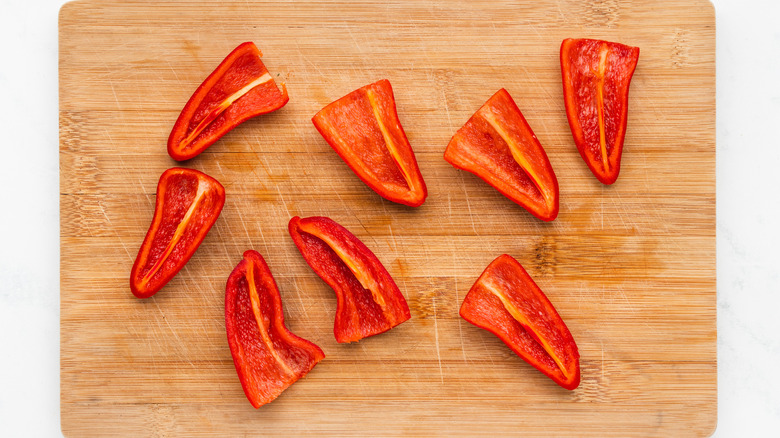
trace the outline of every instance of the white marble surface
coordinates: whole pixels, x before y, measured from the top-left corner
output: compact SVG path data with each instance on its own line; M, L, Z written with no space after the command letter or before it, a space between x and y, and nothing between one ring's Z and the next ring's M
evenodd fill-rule
M715 0L717 19L717 217L719 410L717 437L779 436L780 426L780 229L780 142L777 131L780 126L780 4L777 0ZM57 15L63 0L0 0L0 153L0 356L0 436L60 436L59 417L59 287L57 50Z

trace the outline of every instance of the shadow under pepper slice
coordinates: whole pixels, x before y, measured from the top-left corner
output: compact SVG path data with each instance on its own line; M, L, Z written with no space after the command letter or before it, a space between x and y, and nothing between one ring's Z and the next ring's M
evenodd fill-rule
M356 237L341 225L326 217L311 217L302 219L296 216L289 222L289 232L299 250L308 264L336 293L337 307L334 328L335 337L339 343L352 342L384 332L410 319L410 312L406 301L390 275L374 254Z
M225 192L223 187L216 179L196 170L181 168L170 168L162 174L158 183L155 210L151 225L141 246L131 271L130 284L132 293L139 298L151 297L173 278L189 260L205 237L219 216L225 201Z
M579 353L575 342L567 327L551 303L520 264L513 258L506 254L498 257L488 266L474 284L466 296L460 310L460 315L469 322L496 335L516 354L564 388L574 390L580 383Z
M471 172L485 181L511 200L523 207L539 219L550 221L556 219L559 209L559 188L557 179L546 153L512 98L506 90L502 88L491 97L455 134L448 145L444 155L445 160L457 168Z
M358 89L326 106L312 118L314 125L328 143L361 180L382 197L391 201L414 207L421 205L427 196L427 189L418 167L414 153L398 118L393 92L390 82L385 79Z
M289 331L285 325L280 293L268 266L260 254L252 249L244 252L244 258L231 273L227 281L225 300L225 324L230 351L243 389L252 406L257 408L276 399L285 389L304 376L320 361L325 357L321 349L313 343L299 337Z
M245 42L232 51L196 90L183 109L174 126L168 140L168 154L177 161L189 160L199 154L236 126L253 117L271 112L283 107L289 100L286 88L283 83L281 92L272 77L261 60L262 52L251 42Z
M562 42L560 56L565 106L568 120L578 151L592 172L600 182L608 185L614 183L618 177L627 122L628 96L630 83L638 61L639 48L606 41L587 39L567 39Z

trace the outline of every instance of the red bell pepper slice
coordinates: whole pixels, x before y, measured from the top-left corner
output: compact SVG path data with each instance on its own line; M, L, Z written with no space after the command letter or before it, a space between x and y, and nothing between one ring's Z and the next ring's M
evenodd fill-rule
M488 266L474 284L466 296L460 309L460 315L469 322L496 335L516 354L564 388L574 390L580 383L579 353L575 342L567 327L551 303L520 264L513 258L506 254L498 257Z
M340 343L352 342L384 332L402 323L411 317L407 303L393 279L375 255L356 237L345 228L327 217L311 217L302 219L296 216L289 223L289 232L294 242L310 267L336 292L337 306L334 328L335 339Z
M388 80L382 80L360 88L326 106L312 118L313 123L323 137L360 179L378 194L391 201L414 207L421 205L427 196L427 189L418 167L414 153L398 118L392 87Z
M566 113L576 146L580 154L598 180L607 185L614 183L618 177L627 123L628 97L630 83L638 61L639 48L606 41L587 39L567 39L562 42L560 56Z
M130 282L131 291L137 298L146 298L155 294L176 275L190 259L217 219L225 202L225 192L223 187L217 180L197 170L178 168L170 168L162 174L158 183L154 216L131 271Z
M444 159L455 167L475 174L508 198L523 207L536 217L545 221L552 221L557 217L559 209L559 188L557 179L546 153L512 98L506 90L502 88L491 97L455 134L445 150Z
M284 106L289 100L286 88L283 83L281 92L277 87L275 82L261 60L262 52L251 42L245 42L234 49L197 89L184 107L173 128L168 140L168 154L177 161L189 160L199 154L236 126L253 117L274 111Z
M256 408L274 400L288 387L311 371L315 365L325 357L323 351L315 344L299 337L289 331L285 325L280 293L270 270L262 256L254 250L248 250L228 278L225 299L225 324L230 351L241 383L248 400Z

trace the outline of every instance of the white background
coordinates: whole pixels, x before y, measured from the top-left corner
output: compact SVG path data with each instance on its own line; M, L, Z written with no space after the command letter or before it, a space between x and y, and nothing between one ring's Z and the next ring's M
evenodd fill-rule
M717 437L778 436L780 429L780 236L780 24L780 3L776 0L715 0L717 23L717 157L718 411ZM57 19L62 0L0 0L0 225L0 436L60 436L59 407L59 271Z

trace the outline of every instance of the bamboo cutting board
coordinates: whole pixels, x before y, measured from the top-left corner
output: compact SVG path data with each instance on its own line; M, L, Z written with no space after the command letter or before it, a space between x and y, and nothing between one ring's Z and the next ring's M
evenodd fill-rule
M67 4L60 13L61 401L63 431L69 436L294 436L475 435L572 436L706 436L716 425L715 116L714 10L705 0L497 1L256 2L164 2L86 1ZM243 123L198 157L182 165L214 175L227 189L227 203L219 220L188 265L155 298L135 300L128 287L129 271L152 216L157 178L176 163L166 155L166 139L179 112L196 87L233 48L243 41L254 41L263 52L267 68L289 88L290 102L283 110ZM321 346L327 358L271 404L254 411L242 393L225 338L223 306L225 281L245 249L263 253L280 287L289 329ZM494 336L459 319L458 308L470 286L490 261L504 252L518 258L556 306L577 341L581 354L582 386L567 392L518 358ZM620 178L611 188L597 182L577 153L564 114L558 52L565 37L594 37L640 46L641 55L631 89L628 132ZM441 156L451 136L498 88L507 87L546 149L561 184L561 212L553 223L542 223L472 175L452 168ZM307 266L287 234L287 221L293 216L329 215L359 236L387 267L410 304L412 319L387 333L349 345L338 345L332 335L335 295ZM393 82L400 116L430 191L425 205L415 209L386 202L358 180L315 130L309 119L324 105L359 87L382 78Z

